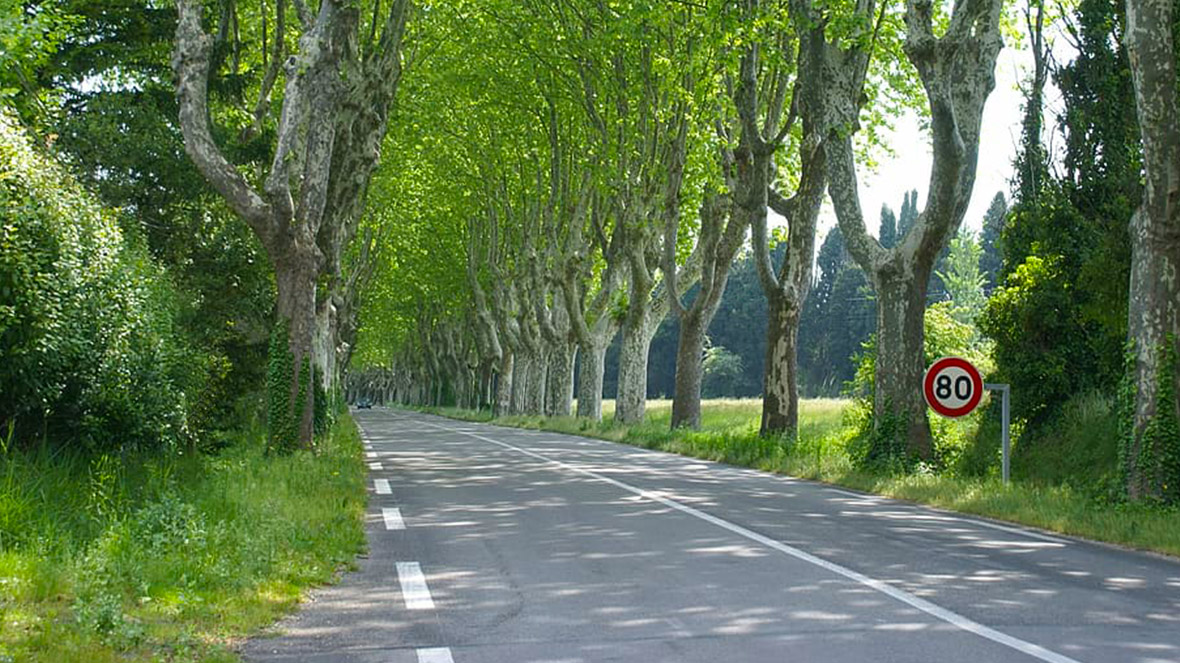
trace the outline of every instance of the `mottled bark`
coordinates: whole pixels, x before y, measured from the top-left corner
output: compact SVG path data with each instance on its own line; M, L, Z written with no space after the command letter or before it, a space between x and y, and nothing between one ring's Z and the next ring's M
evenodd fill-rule
M574 364L577 347L571 341L553 345L550 352L546 384L546 393L545 414L549 416L566 417L571 416L574 384Z
M276 263L275 272L277 296L276 309L279 324L287 327L289 334L289 347L293 378L290 388L290 405L287 412L299 413L299 439L309 446L314 427L314 392L309 381L301 386L301 375L304 367L310 368L314 356L313 343L315 317L315 296L316 264L314 260L293 257ZM302 390L303 401L297 401Z
M511 392L509 412L514 415L524 413L527 383L531 358L527 352L516 353L511 381Z
M336 353L337 330L336 308L331 297L325 297L316 304L314 333L313 338L313 363L315 367L315 376L326 393L331 393L337 383L337 370Z
M511 404L512 382L514 371L514 354L510 351L502 354L498 368L496 384L496 394L493 414L498 417L511 413Z
M929 274L928 270L905 276L874 278L874 287L877 297L877 353L875 367L874 412L888 418L880 422L903 434L909 455L920 458L932 458L933 446L928 420L925 416L915 416L915 412L925 415L926 407L921 385L925 371L924 352L924 315ZM881 347L891 348L889 352L880 352Z
M544 404L546 371L548 356L540 350L533 352L527 364L527 376L523 407L523 413L531 415L544 415Z
M623 326L618 363L618 388L616 396L615 420L625 424L637 424L643 421L645 414L648 357L652 335L647 331L653 326L648 317L648 312L645 310Z
M799 318L799 303L776 297L769 301L767 337L766 364L763 387L763 409L760 430L763 436L781 433L792 435L798 429L797 354L797 338Z
M579 357L581 362L579 368L577 390L577 416L595 421L601 421L602 415L602 395L605 360L605 355L608 343L588 346L582 345L579 349Z
M1128 320L1134 362L1131 376L1135 389L1133 418L1121 453L1127 494L1132 499L1180 499L1180 441L1175 423L1180 420L1180 386L1174 361L1180 339L1180 127L1175 34L1175 5L1167 0L1126 0L1127 25L1126 38L1144 153L1144 197L1130 224L1132 259Z
M706 324L702 315L682 315L680 321L680 329L678 341L671 426L673 429L683 427L699 429L701 417L701 395L703 371L703 353Z

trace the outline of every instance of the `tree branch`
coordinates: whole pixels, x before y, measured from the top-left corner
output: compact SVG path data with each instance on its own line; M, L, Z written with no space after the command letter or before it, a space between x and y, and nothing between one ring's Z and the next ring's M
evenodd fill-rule
M207 88L210 65L209 58L211 39L201 28L202 3L198 0L177 0L179 18L172 64L177 77L177 91L180 110L179 117L187 153L207 180L226 200L232 209L249 224L268 251L273 251L277 231L270 205L248 184L243 176L229 163L213 140L208 121Z

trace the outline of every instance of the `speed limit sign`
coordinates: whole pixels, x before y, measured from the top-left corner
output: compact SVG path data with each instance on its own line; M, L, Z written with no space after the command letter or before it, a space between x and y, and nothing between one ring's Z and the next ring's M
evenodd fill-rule
M926 402L937 413L946 417L959 417L969 414L978 406L983 394L984 386L980 373L970 362L958 357L945 357L934 362L926 372L923 384Z

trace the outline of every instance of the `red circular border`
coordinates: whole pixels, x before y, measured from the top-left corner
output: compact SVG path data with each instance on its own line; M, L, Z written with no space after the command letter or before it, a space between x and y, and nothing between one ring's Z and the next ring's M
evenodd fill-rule
M978 370L967 360L957 357L945 357L937 360L928 368L923 381L923 391L925 399L929 407L939 414L946 417L955 418L967 415L979 405L984 391L982 378ZM971 400L965 405L959 408L948 408L939 403L935 397L934 390L934 383L937 376L942 370L950 367L956 367L965 371L970 377L973 383L973 395Z

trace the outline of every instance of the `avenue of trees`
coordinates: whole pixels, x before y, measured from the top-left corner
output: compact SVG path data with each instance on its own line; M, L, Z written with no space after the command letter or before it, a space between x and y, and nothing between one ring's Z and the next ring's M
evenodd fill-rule
M672 397L672 427L700 427L702 396L761 396L760 434L790 442L798 430L800 396L853 394L872 412L862 432L870 460L934 463L938 451L919 385L932 349L951 336L988 361L989 380L1012 383L1016 415L1029 432L1051 425L1073 395L1094 392L1119 403L1121 487L1130 500L1180 500L1180 385L1176 370L1180 245L1180 117L1173 3L1091 0L1049 8L1037 2L816 0L185 0L163 5L136 0L0 3L0 196L0 437L26 445L78 443L99 450L215 443L226 430L263 411L272 451L309 448L341 402L355 398L600 420L606 395L620 424L642 423L649 396ZM976 191L976 174L998 53L1018 39L1034 54L1011 192ZM933 159L929 172L911 174L927 193L896 191L895 208L863 209L857 187L884 151L918 148L883 144L891 123L912 111L921 117ZM1047 37L1051 28L1077 55L1059 63ZM1063 99L1054 123L1044 119L1047 84ZM972 196L992 200L985 219L965 219ZM820 231L825 205L837 223Z

